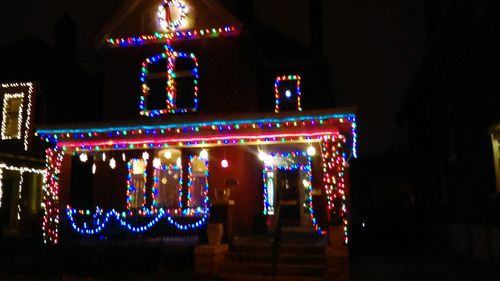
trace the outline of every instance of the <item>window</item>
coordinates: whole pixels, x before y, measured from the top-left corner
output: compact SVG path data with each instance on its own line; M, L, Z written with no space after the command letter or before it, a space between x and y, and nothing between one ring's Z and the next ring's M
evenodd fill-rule
M301 77L298 75L286 75L282 76L278 76L275 81L275 112L278 113L281 111L293 111L295 110L302 111L301 102Z
M128 186L127 191L127 209L137 209L141 208L145 205L146 201L146 167L147 163L142 159L133 159L129 161L128 166L129 173L127 183Z
M23 114L23 102L24 94L20 93L16 93L14 94L5 94L3 100L2 121L1 134L2 140L11 139L21 139L21 130Z
M206 160L200 159L196 156L191 156L189 164L189 181L188 188L189 186L188 197L188 207L193 209L204 208L208 208L208 163Z
M166 46L166 52L149 58L144 61L142 65L141 81L142 83L142 93L139 104L140 114L151 117L169 113L179 113L193 112L197 111L198 105L198 62L196 56L192 53L176 52L170 46Z
M155 168L155 174L154 178L155 182L154 199L153 204L159 207L163 208L176 209L181 207L182 183L182 168L176 165L168 164L169 165L164 165L159 168Z

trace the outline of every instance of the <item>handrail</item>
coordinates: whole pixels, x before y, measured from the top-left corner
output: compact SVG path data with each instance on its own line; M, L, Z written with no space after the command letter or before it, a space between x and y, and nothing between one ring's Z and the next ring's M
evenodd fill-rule
M276 279L277 260L280 246L281 238L282 220L280 210L280 205L278 204L276 211L276 221L274 234L272 240L272 275L273 281L277 280Z

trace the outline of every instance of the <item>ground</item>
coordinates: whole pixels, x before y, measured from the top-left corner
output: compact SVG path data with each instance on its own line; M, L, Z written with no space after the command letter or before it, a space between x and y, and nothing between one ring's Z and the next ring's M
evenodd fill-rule
M111 246L104 244L78 246L70 245L63 247L46 247L31 239L2 239L0 243L0 281L9 280L93 281L102 280L138 281L169 280L208 280L209 278L193 273L193 263L192 246L187 245L173 246L160 246L156 243L145 246L139 242L125 246L116 244ZM401 241L388 240L380 241L366 241L361 245L357 245L351 254L351 281L426 280L452 280L456 281L475 280L487 281L492 280L500 280L500 269L481 261L458 257L435 251L423 239L414 238Z

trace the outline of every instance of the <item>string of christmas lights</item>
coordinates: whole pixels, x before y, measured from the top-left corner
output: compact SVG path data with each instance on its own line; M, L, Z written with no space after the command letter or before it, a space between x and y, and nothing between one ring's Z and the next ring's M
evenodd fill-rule
M219 145L242 144L264 144L274 142L288 143L293 142L313 142L322 141L325 137L332 138L340 137L339 132L355 132L356 127L352 124L356 121L353 114L326 114L322 115L304 115L292 117L234 120L220 120L207 122L153 125L135 125L118 127L82 129L41 130L37 133L48 142L56 143L66 153L90 152L94 151L109 150L144 149L170 147ZM192 228L204 223L209 210L192 210L195 212L204 213L204 217L192 224L186 225L176 224L175 219L166 212L166 218L180 229ZM322 149L323 163L334 161L326 157ZM257 134L250 134L254 129ZM324 182L329 177L325 176ZM343 223L347 226L347 220ZM288 131L293 133L284 133Z
M5 93L3 101L2 119L1 136L2 140L17 139L21 139L21 132L23 117L23 105L24 93L13 93L15 94ZM9 99L22 99L18 109L17 124L17 130L14 136L7 134L7 123L10 119L10 116L8 115L9 107Z
M208 196L208 160L206 159L201 159L200 157L191 155L189 156L188 171L188 181L189 179L188 186L188 206L192 208L197 208L201 206L193 206L193 204L191 200L192 198L192 190L195 184L193 170L193 166L192 162L197 160L201 160L204 162L205 166L204 177L204 181L205 183L203 187L202 198L202 205L201 207L206 211L207 211L209 207Z
M274 171L279 170L297 170L305 174L306 179L304 179L303 185L307 192L307 197L304 204L307 204L310 217L316 231L320 234L326 234L326 231L322 230L317 221L315 215L312 197L312 171L311 156L305 151L294 151L290 152L270 153L272 159L268 159L263 155L260 156L264 162L263 176L264 188L264 215L274 215ZM307 159L307 164L296 163L296 161L301 161L297 157L302 157ZM284 164L275 164L279 158L286 159Z
M18 194L17 215L17 219L18 221L21 220L21 209L22 191L24 179L24 173L22 172L20 172L19 184L18 189Z
M160 175L161 171L168 171L168 173L178 173L181 175L177 177L178 185L178 199L179 209L183 208L182 207L182 186L183 182L182 177L182 169L180 168L176 165L168 164L170 165L161 165L157 167L154 168L153 179L154 180L154 184L152 188L152 206L156 208L160 206L160 204L158 201L159 191L160 179Z
M135 226L125 220L123 215L121 216L117 211L113 209L103 214L103 210L96 206L96 213L92 217L92 221L89 227L85 221L81 227L77 226L75 218L75 214L83 214L84 212L74 209L67 205L66 212L67 216L70 223L73 229L81 234L86 234L91 235L96 234L102 231L110 220L110 218L113 218L120 223L120 225L124 227L130 231L138 233L144 232L148 230L154 226L161 218L165 216L165 213L163 209L159 209L156 213L154 217L149 222L144 225L140 226Z
M166 51L164 53L147 58L142 64L140 78L142 85L142 94L140 97L139 104L140 114L149 117L154 117L168 113L177 113L196 112L198 107L198 81L199 77L198 66L198 60L193 53L176 52L168 43L165 47ZM164 60L166 60L167 64L167 84L166 91L167 95L166 102L166 109L148 109L147 102L147 97L148 99L150 89L147 83L149 72L148 67ZM176 103L177 88L175 79L176 77L175 67L177 58L186 59L191 59L194 63L194 68L190 71L193 77L194 89L194 104L192 108L177 108Z
M274 215L274 173L273 168L272 166L264 165L264 168L262 173L264 186L263 185L264 190L263 194L264 198L263 203L264 204L263 213L265 215Z
M127 139L151 136L158 138L162 136L170 136L176 142L182 141L189 142L189 138L175 139L173 135L186 135L186 133L192 133L213 135L214 132L227 134L232 133L234 134L239 131L254 131L258 132L262 135L263 130L272 130L283 128L301 127L310 129L314 128L318 129L325 128L341 128L352 124L344 124L344 117L351 123L355 115L349 114L329 114L317 116L302 116L279 118L253 119L243 120L226 120L207 122L200 122L173 124L112 127L104 128L74 129L38 130L37 134L48 142L58 143L72 139L76 141L104 139ZM118 146L114 148L124 148Z
M131 37L117 38L109 38L105 41L110 45L116 47L121 47L138 46L146 44L151 44L173 42L180 40L192 39L211 38L216 38L222 36L231 36L238 35L239 31L236 26L226 26L222 27L216 27L196 30L192 30L168 32L155 32L154 34L135 36Z
M29 82L24 82L20 83L13 83L1 84L1 88L6 89L15 89L16 93L5 93L3 101L1 136L2 140L15 139L20 139L23 135L23 140L24 150L27 151L28 150L31 121L32 100L32 96L34 91L33 83ZM22 99L18 113L18 126L17 131L18 133L16 137L6 136L6 129L8 118L7 114L8 106L8 100L13 98L20 98ZM25 94L27 96L26 109L26 117L23 121L23 108L25 103L24 98ZM27 93L18 88L27 88ZM22 126L23 122L25 127L24 132L21 131ZM16 92L18 91L23 91L20 93Z
M115 150L120 149L135 149L160 148L172 146L195 146L218 145L253 144L299 142L307 142L315 140L319 140L325 135L337 134L337 131L305 131L300 133L283 133L256 135L223 135L207 137L164 138L160 137L156 138L143 139L105 140L88 141L84 142L76 141L61 142L63 150L86 151Z
M343 146L345 142L345 138L341 136L335 137L329 136L325 136L321 144L323 168L323 180L327 201L327 209L332 212L333 212L331 220L340 219L344 232L344 243L348 245L348 228L347 203L345 184L345 154L343 151Z
M126 198L127 205L127 209L138 208L143 207L146 201L146 195L147 173L147 162L143 159L139 159L135 158L130 160L127 164L128 171L127 182L127 194L126 192L127 200ZM133 178L133 176L138 168L134 166L139 166L142 170L142 174L143 186L141 187L136 187ZM137 203L139 199L137 197L139 193L139 188L142 190L143 199L139 207L133 203Z
M2 188L3 170L7 170L19 172L20 176L20 180L18 182L18 203L17 208L18 210L17 217L19 221L21 218L21 205L22 195L23 181L24 181L23 177L24 173L29 173L45 175L46 170L42 169L39 169L21 166L21 167L10 165L8 165L4 163L0 163L0 207L2 206L2 202L3 190Z
M284 75L282 76L278 76L275 81L274 87L275 95L275 112L278 113L280 112L280 102L281 92L280 94L279 88L280 84L285 81L295 81L296 83L296 91L297 105L297 109L298 111L302 111L301 102L301 76L299 75ZM286 98L291 98L292 96L291 91L287 90L285 93Z
M43 191L42 206L44 209L44 213L42 227L43 241L47 244L57 244L59 235L59 177L64 153L57 147L55 149L46 149L46 173Z
M17 166L9 165L4 163L0 163L0 170L4 170L3 169L7 170L16 171L22 173L31 173L45 175L46 171L45 169L32 168L23 166Z
M183 1L175 0L163 0L163 4L159 5L157 13L160 25L163 30L174 30L181 26L184 22L188 14L188 10L187 7ZM172 20L171 18L170 9L173 7L177 8L179 14L178 18Z
M186 230L198 228L202 226L207 222L208 212L195 214L202 216L197 221L190 223L183 224L175 221L172 214L173 211L169 209L158 208L153 211L147 210L146 211L136 214L152 218L148 222L140 226L133 225L128 221L126 212L120 213L114 209L105 212L105 211L97 206L95 211L91 217L91 221L80 221L81 226L78 226L76 217L84 218L84 216L88 216L92 213L88 210L78 210L73 208L68 205L66 208L66 214L69 222L73 229L80 234L91 235L100 233L106 226L112 218L119 222L122 227L132 232L141 233L150 229L162 219L165 218L168 223L180 230ZM184 215L183 213L174 212L175 216Z

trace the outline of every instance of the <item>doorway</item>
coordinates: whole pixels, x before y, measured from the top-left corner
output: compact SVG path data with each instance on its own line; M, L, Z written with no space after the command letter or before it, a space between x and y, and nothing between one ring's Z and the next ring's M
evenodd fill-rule
M287 226L300 226L300 209L299 176L299 171L295 169L293 170L284 170L278 169L276 172L277 193L278 203L280 207L280 212L282 221L282 225Z

